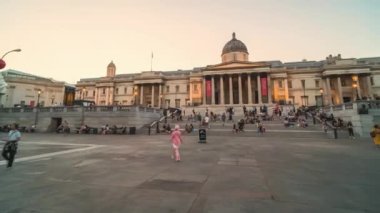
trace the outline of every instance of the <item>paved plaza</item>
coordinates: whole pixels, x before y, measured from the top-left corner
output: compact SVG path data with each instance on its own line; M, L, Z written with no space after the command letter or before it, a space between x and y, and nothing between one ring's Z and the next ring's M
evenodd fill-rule
M0 161L0 212L19 213L33 212L37 213L110 212L143 212L188 213L211 212L219 213L228 212L329 212L337 213L378 212L380 208L378 195L380 191L380 151L373 146L368 139L329 139L318 132L298 132L296 128L291 131L269 131L262 136L253 131L248 131L235 135L225 129L213 128L209 132L206 144L199 144L197 134L185 134L181 153L182 161L178 163L171 160L169 135L94 135L24 134L19 146L16 163L12 169L5 169L5 161Z

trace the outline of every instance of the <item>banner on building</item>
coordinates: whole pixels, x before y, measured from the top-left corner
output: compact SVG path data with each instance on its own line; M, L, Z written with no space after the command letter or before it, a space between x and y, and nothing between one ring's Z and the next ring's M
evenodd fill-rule
M268 96L268 90L267 77L261 77L261 95L264 96Z
M212 95L212 91L211 80L206 80L206 97L211 97Z

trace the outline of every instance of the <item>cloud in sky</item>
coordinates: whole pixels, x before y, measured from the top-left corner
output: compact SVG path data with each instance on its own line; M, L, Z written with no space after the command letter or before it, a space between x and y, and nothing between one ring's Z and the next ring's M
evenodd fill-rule
M314 0L306 1L300 0L266 1L244 0L194 0L190 1L174 0L114 0L110 1L70 0L61 1L55 0L0 0L0 24L1 28L0 41L0 54L12 49L21 48L23 52L6 55L7 67L34 74L74 83L81 78L105 76L108 63L113 60L117 68L117 73L135 73L150 69L151 54L154 53L153 70L167 71L185 69L219 63L222 49L225 43L231 39L232 32L236 32L237 38L245 43L250 54L250 61L279 60L284 62L306 60L323 60L327 55L341 53L344 58L380 56L380 28L378 24L380 17L380 2L375 0L358 1L354 0Z

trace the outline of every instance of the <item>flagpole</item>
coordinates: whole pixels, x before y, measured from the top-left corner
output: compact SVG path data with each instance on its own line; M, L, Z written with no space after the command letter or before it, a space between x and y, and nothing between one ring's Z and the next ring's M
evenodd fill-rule
M153 53L152 51L151 60L151 73L152 71L152 63L153 57Z

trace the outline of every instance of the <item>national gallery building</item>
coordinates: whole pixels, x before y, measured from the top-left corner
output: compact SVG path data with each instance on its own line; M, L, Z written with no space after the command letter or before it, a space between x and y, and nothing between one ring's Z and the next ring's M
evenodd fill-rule
M324 61L304 61L284 63L280 61L249 61L249 52L245 44L237 38L233 32L232 39L225 44L221 53L221 63L202 67L198 67L191 70L165 71L149 71L131 74L116 74L116 65L112 62L108 65L106 77L80 79L76 85L76 100L81 99L93 101L98 105L142 105L156 107L212 106L225 106L258 105L277 103L284 104L307 105L305 106L340 104L354 101L358 99L375 99L380 98L380 57L366 58L353 58L345 59L340 56L328 56Z

